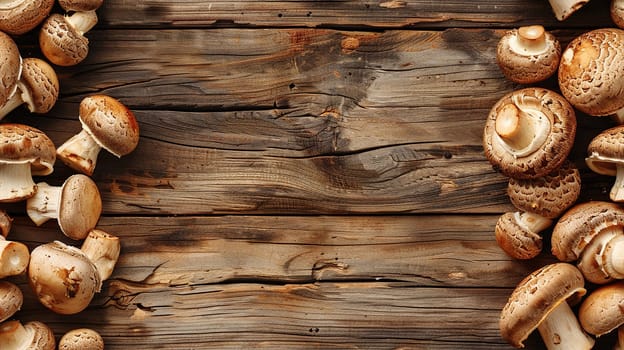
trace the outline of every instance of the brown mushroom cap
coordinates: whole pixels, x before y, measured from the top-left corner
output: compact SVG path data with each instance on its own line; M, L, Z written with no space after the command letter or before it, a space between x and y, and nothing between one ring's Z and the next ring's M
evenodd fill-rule
M67 20L65 16L58 14L51 14L42 25L39 35L39 43L42 52L48 60L54 64L61 66L70 66L78 64L85 59L88 54L89 48L89 40L71 24Z
M24 326L17 319L0 324L0 343L5 347L9 349L26 349L49 350L56 350L56 344L53 331L44 323L36 321L27 322Z
M536 179L518 179L510 178L507 190L508 195L513 205L520 210L533 213L548 218L553 219L559 216L567 209L575 203L580 193L581 185L581 179L580 174L576 166L571 161L566 161L561 167L547 175Z
M532 273L520 282L510 296L500 315L499 327L502 337L515 347L523 347L523 342L558 305L572 299L578 298L586 293L583 276L577 268L567 263L554 263L543 267Z
M56 157L56 150L54 145L50 138L44 133L38 129L26 125L18 124L6 123L0 125L0 164L31 163L31 170L33 175L48 175L53 172L53 167Z
M0 323L6 320L15 314L21 307L23 303L23 295L19 287L11 282L5 281L0 281Z
M505 253L514 258L523 260L527 259L531 259L535 257L542 251L543 243L542 236L540 235L523 222L522 213L516 212L508 212L500 216L495 227L495 238L499 246Z
M104 0L59 0L58 2L61 7L67 12L74 11L90 11L97 10L102 4Z
M139 127L136 119L133 113L123 104L115 98L105 95L93 95L83 99L80 105L79 118L84 128L96 141L100 146L118 157L125 155L133 151L138 144L139 138Z
M563 97L556 93L547 89L532 87L514 91L501 98L493 107L488 116L484 130L483 143L485 154L490 163L508 177L523 179L535 178L544 176L561 166L566 159L573 145L577 126L576 117L573 109ZM513 115L509 119L517 118L520 126L516 133L525 133L531 137L530 143L525 139L522 144L516 145L505 140L499 128L501 119L508 116L510 110ZM534 123L536 130L528 130L522 122Z
M545 80L554 74L558 68L561 55L561 47L559 41L550 33L545 31L541 25L523 27L509 31L499 40L497 47L497 62L503 74L512 81L522 84L527 84L534 83Z
M587 149L588 156L586 159L586 163L590 169L601 175L616 176L618 165L624 165L624 125L619 125L603 131L592 139Z
M69 177L64 183L62 187L59 207L58 220L59 225L64 234L69 237L76 240L84 239L88 234L96 225L100 217L102 209L102 203L100 194L96 184L91 178L82 174L76 174Z
M95 294L101 287L101 281L96 267L81 250L58 241L54 241L36 247L31 253L31 258L28 271L30 285L41 303L46 307L59 314L75 314L85 309L89 304Z
M23 87L27 89L31 100L28 104L29 110L34 113L48 113L56 103L59 93L59 83L58 78L53 68L46 62L37 58L27 58L23 60L22 69L22 77Z
M104 342L99 333L92 329L84 328L75 329L68 332L64 335L59 342L59 350L104 350Z
M5 210L0 210L0 236L4 237L6 238L11 229L13 220L8 214Z
M613 21L616 26L620 28L624 28L624 1L620 0L612 0L611 3L610 10L610 14Z
M0 31L0 75L3 79L0 79L0 106L3 106L13 94L15 92L17 85L16 85L20 75L21 65L21 59L18 47L11 37Z
M616 28L603 28L584 33L572 40L564 52L563 52L558 74L560 90L569 102L580 111L593 116L604 116L613 114L624 107L624 80L620 78L624 73L624 31Z
M593 238L606 229L615 226L620 227L624 226L624 209L615 203L598 201L592 201L575 205L565 213L562 216L554 227L551 238L552 250L552 254L562 261L573 261L578 259L585 248Z
M10 34L15 35L23 34L33 29L43 21L49 14L54 4L54 0L30 0L28 1L9 1L7 5L0 5L0 31Z
M624 281L618 281L598 288L589 294L579 307L579 321L585 331L598 337L609 333L617 328L624 323Z

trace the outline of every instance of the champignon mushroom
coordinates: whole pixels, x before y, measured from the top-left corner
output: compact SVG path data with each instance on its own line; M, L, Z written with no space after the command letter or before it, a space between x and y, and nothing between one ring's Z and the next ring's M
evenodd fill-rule
M581 325L585 331L597 337L607 334L624 324L624 310L621 303L624 299L624 281L617 282L602 286L591 292L581 304L579 308L578 317Z
M490 163L508 177L523 179L538 178L546 175L561 166L566 159L573 145L577 126L576 117L573 109L567 101L560 95L554 92L543 88L532 87L514 91L501 98L493 107L488 116L484 130L483 143L485 154Z
M99 292L104 279L109 277L119 255L119 240L114 236L101 232L93 232L85 240L81 249L56 241L39 246L32 251L28 274L31 286L41 303L52 311L61 314L75 314L85 309L92 299L95 293Z
M30 112L41 114L46 113L51 110L57 100L59 92L59 83L58 78L54 70L49 64L42 60L37 58L27 58L22 61L22 73L17 85L17 90L4 105L0 107L0 119L4 118L7 114L22 104L26 104Z
M27 214L38 227L50 219L56 219L61 230L66 236L75 240L84 239L87 235L96 225L100 217L102 209L102 200L97 186L93 180L84 174L76 174L67 178L62 186L51 186L43 181L37 184L38 189L35 195L26 200Z
M128 154L136 148L139 140L139 127L134 115L127 107L117 100L109 96L103 95L93 95L83 99L80 104L79 119L82 125L82 131L72 137L60 146L57 151L58 158L69 167L90 176L94 171L99 153L102 148L118 157Z
M17 202L28 198L34 195L36 187L31 175L48 175L53 172L53 166L56 158L55 147L52 141L41 131L32 127L20 124L0 124L0 202Z
M0 86L0 106L3 106L15 92L17 88L17 82L21 73L21 57L17 45L10 36L0 31L0 62L3 62L0 65Z
M13 35L21 35L33 29L43 21L49 14L54 4L54 0L15 0L13 1L4 1L0 2L0 31Z
M5 278L5 277L18 275L24 272L28 266L30 256L29 251L27 246L20 242L6 240L4 237L0 236L0 278Z
M603 131L595 137L588 145L586 163L590 169L599 174L616 177L615 181L610 191L610 199L616 202L620 202L624 201L624 148L620 147L620 144L624 143L624 125L619 125Z
M0 210L0 236L4 237L6 238L11 229L13 220L8 214L5 210Z
M624 55L624 30L613 28L601 28L584 33L572 40L563 53L558 72L559 87L563 95L574 107L591 116L607 116L612 115L620 121L624 116L622 110L624 106L624 79L619 78L624 75L624 64L620 61Z
M616 26L620 28L624 28L624 0L612 0L611 3L610 10L610 14L613 21Z
M11 282L5 281L0 281L0 322L3 322L12 316L21 309L23 302L23 295L19 287Z
M77 329L71 330L62 337L59 342L59 350L104 350L104 342L99 333L92 329L86 328Z
M514 29L506 33L500 40L497 46L497 62L503 74L509 79L514 82L522 84L529 84L542 81L553 75L556 71L559 65L561 54L561 47L558 40L550 33L545 31L544 27L540 25L533 25Z
M67 16L56 14L50 15L43 24L40 30L39 39L39 44L42 52L47 59L54 64L61 66L72 66L81 62L87 57L89 49L89 40L84 35L97 24L98 19L95 11L79 11Z
M553 263L545 266L535 271L523 279L513 291L501 312L499 326L502 337L514 347L522 348L524 340L537 328L548 350L559 349L591 349L595 341L583 331L568 302L578 298L586 293L583 276L573 265L565 263Z
M104 0L59 0L58 2L61 7L67 12L77 11L93 11L98 9L102 4Z
M575 12L590 1L588 0L549 0L551 6L556 18L560 21L562 21L566 19Z
M539 233L551 226L553 220L575 203L580 193L581 181L580 174L574 163L567 161L562 166L551 173L541 178L520 180L511 178L508 184L507 193L513 205L521 211L505 213L499 218L495 230L495 235L498 245L510 256L517 259L532 259L542 251L542 238Z
M598 201L579 203L563 214L553 229L551 238L552 254L560 260L566 262L578 261L578 266L587 281L598 284L603 284L615 279L624 279L624 262L620 257L624 251L624 209L615 203Z
M18 320L3 322L0 326L0 348L3 350L55 350L56 344L53 331L44 323L36 321L27 322L24 326Z

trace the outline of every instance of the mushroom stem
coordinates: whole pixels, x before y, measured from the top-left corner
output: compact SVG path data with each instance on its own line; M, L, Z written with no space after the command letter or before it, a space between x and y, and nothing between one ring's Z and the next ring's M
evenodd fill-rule
M31 166L27 161L23 163L15 164L0 164L0 202L15 202L31 196L36 192L36 185L32 179Z
M61 194L62 190L62 186L51 186L44 182L41 182L37 184L38 189L34 196L28 199L26 205L27 214L36 226L40 226L41 225L50 219L58 219Z
M30 254L27 246L19 242L11 241L7 241L2 237L0 240L0 278L5 278L5 277L18 275L24 272L28 266Z
M526 26L518 28L518 35L514 38L517 40L511 40L510 45L511 49L518 54L528 56L542 54L547 49L545 30L543 26L539 25L533 25L531 26Z
M496 116L495 129L496 133L502 140L504 145L508 147L510 152L517 157L521 157L526 156L536 151L545 141L548 136L550 125L549 119L539 111L527 108L520 108L515 104L509 104L504 105Z
M543 231L552 225L552 220L544 217L540 215L528 212L515 212L514 215L518 223L524 225L530 232L534 232L538 233Z
M616 178L610 192L610 197L612 201L616 202L620 202L624 201L624 164L616 163Z
M538 330L548 350L565 350L576 349L580 350L591 349L594 344L594 339L587 335L581 327L574 313L567 302L563 301L557 306L551 312L542 323L538 326Z
M16 320L12 320L4 323L0 325L0 344L2 344L3 349L25 349L27 345L32 342L32 333L28 332L20 322Z
M108 279L112 273L116 263L120 254L120 243L119 238L101 230L95 229L90 231L83 243L81 249L85 254L95 265L102 281Z
M569 17L569 16L588 2L590 0L549 0L551 6L556 17L560 21L562 21Z
M617 331L618 336L618 340L614 348L614 350L624 350L624 325L622 325L618 327L618 333Z
M57 153L60 159L66 164L76 170L83 172L88 175L92 175L93 170L95 167L99 153L102 148L88 132L84 128L82 131L72 137L64 143L57 149Z
M618 124L624 124L624 108L618 110L611 116L614 121Z
M91 11L81 11L75 12L67 17L66 15L67 20L79 33L83 34L87 32L93 28L97 24L98 20L95 9Z

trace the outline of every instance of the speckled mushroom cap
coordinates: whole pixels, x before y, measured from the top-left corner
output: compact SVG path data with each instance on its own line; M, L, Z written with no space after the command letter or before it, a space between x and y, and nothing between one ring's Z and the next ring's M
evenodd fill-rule
M104 350L104 342L101 336L95 330L86 328L81 328L79 329L75 329L68 332L64 335L59 342L59 350Z
M34 335L31 343L28 349L52 350L56 350L56 342L53 331L50 328L50 327L43 323L38 321L31 321L24 325L28 332L32 332Z
M59 83L58 78L53 68L46 61L36 58L27 58L23 60L22 69L22 77L23 87L27 89L32 100L28 105L29 110L34 113L48 113L56 103L59 93Z
M102 4L104 0L59 0L58 2L61 7L67 12L74 11L88 11L97 10Z
M579 322L585 331L598 337L609 333L617 328L624 323L624 281L618 281L598 288L589 294L582 303L579 308Z
M62 186L58 217L58 223L63 233L67 236L75 240L84 239L88 234L96 225L100 217L102 209L102 203L100 194L96 184L90 177L82 174L76 174L69 177Z
M538 25L509 30L500 40L497 46L497 62L503 74L512 81L522 84L527 84L534 83L545 80L555 73L559 65L561 54L561 47L559 41L550 33L545 31L543 27Z
M567 263L554 263L543 267L533 272L520 282L510 296L500 315L499 326L502 337L513 346L520 348L524 347L523 342L558 305L570 299L578 298L586 293L583 276L577 268Z
M43 132L35 128L26 125L6 123L7 124L0 124L0 164L4 164L31 163L31 171L33 175L48 175L53 172L53 167L56 157L56 150L54 145L50 138Z
M624 165L624 125L619 125L603 131L593 138L589 144L587 150L588 156L586 159L586 163L590 169L599 174L611 176L616 176L618 165Z
M86 37L67 21L65 16L58 14L51 14L44 22L40 30L39 37L39 44L42 52L48 60L54 64L61 66L72 66L81 62L87 57L89 50L89 39Z
M504 96L492 107L485 124L483 138L483 145L486 157L495 168L508 177L523 179L535 178L544 176L561 166L566 159L573 145L577 126L576 117L573 109L567 101L560 95L547 89L532 87L514 91ZM530 144L518 146L511 144L499 135L497 121L499 117L511 109L520 122L520 128L524 127L523 122L530 122L543 131L529 130L517 132L526 132L531 135L540 134L532 139Z
M563 214L553 229L551 238L552 252L559 260L568 262L576 260L580 257L582 252L592 239L605 229L615 226L624 227L624 209L620 206L611 202L595 201L591 201L575 205Z
M3 106L15 92L17 87L17 82L21 73L21 59L18 47L11 37L0 31L0 75L3 79L0 79L0 106Z
M44 323L37 321L31 321L22 326L21 322L17 320L12 320L0 324L0 338L4 346L13 349L26 349L49 350L56 350L56 344L53 331ZM5 342L10 344L4 344Z
M118 157L125 155L133 151L138 144L139 138L139 126L133 113L123 104L115 98L105 95L93 95L85 98L81 101L79 112L79 118L83 127L96 141L101 147Z
M604 116L613 114L624 106L624 79L619 78L624 75L624 31L616 28L604 28L587 32L572 40L563 53L558 73L559 84L561 92L572 105L584 113L594 116Z
M33 29L43 21L49 14L54 4L54 0L17 0L13 1L5 1L0 4L0 31L10 34L15 35L23 34Z
M31 253L31 258L28 271L29 281L32 289L42 304L49 309L60 314L75 314L85 309L95 294L101 287L101 281L96 267L81 250L58 241L54 241L36 247Z
M610 10L610 14L613 21L616 26L620 28L624 28L624 1L622 0L612 0L611 3Z
M520 212L507 212L500 216L495 227L495 238L499 246L505 253L514 258L523 260L535 258L542 250L543 246L543 240L541 235L537 232L533 232L527 225L523 225Z
M520 210L533 213L551 219L558 217L567 209L575 203L580 193L581 185L581 179L580 174L576 166L571 161L566 161L563 165L545 176L534 179L518 179L510 178L507 190L508 195L513 205Z
M4 281L0 281L0 322L3 322L15 314L21 307L23 303L23 294L18 286L10 282L2 280Z

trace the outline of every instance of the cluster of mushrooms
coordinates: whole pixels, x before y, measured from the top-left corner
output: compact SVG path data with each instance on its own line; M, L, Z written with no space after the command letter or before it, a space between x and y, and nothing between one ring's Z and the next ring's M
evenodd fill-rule
M119 101L109 96L100 94L85 97L80 103L78 115L82 130L57 148L52 141L43 131L24 124L0 122L0 203L24 203L26 213L36 227L55 219L61 232L71 240L81 244L79 248L59 241L53 241L35 247L31 252L25 244L7 239L11 229L12 219L6 211L0 207L0 349L56 349L56 339L51 329L43 323L34 320L25 324L12 318L23 304L23 292L18 285L6 279L11 276L27 276L31 291L43 306L54 312L63 315L79 313L87 307L96 293L100 291L103 281L110 277L120 254L120 242L119 238L96 227L102 211L102 202L98 188L92 178L101 148L119 157L134 151L139 141L139 127L133 113ZM58 4L64 13L52 13L55 0L15 0L0 2L0 120L22 105L32 113L45 114L53 108L59 96L59 80L52 65L73 66L84 60L88 53L88 39L83 35L97 23L96 10L102 5L102 0L59 0ZM70 331L61 337L57 349L104 349L103 339L94 329L81 328ZM44 58L22 58L14 37L37 30L41 52ZM57 157L75 173L58 186L32 179L52 174Z
M499 324L502 337L515 347L522 348L527 337L537 329L547 349L592 349L598 337L618 330L618 349L624 349L624 205L624 69L624 1L612 0L611 11L613 22L620 28L603 28L586 32L573 39L563 51L557 38L539 25L527 26L509 31L500 40L497 47L497 62L503 74L514 83L531 85L556 75L560 92L540 87L522 87L502 97L491 109L484 128L483 141L485 154L493 167L509 178L507 192L516 211L503 214L496 223L495 234L497 244L510 256L516 259L532 259L541 253L543 244L542 232L551 228L551 251L558 261L541 267L519 282L501 312ZM585 163L594 172L615 177L609 201L576 202L582 189L579 168L567 158L574 144L577 125L576 110L590 116L611 116L617 125L601 132L589 143ZM588 1L550 0L554 13L562 21ZM586 289L585 282L594 283L591 293Z

